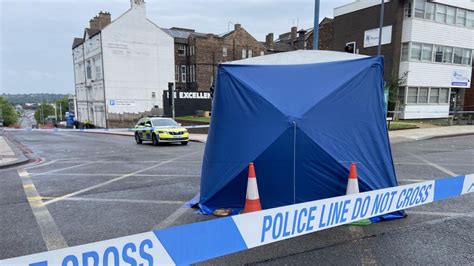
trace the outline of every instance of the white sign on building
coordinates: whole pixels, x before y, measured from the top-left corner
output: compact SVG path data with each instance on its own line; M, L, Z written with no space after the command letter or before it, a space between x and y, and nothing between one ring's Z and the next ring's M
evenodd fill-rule
M469 87L470 79L470 74L468 71L464 70L457 69L453 71L451 84L452 86L456 86Z
M370 47L377 46L379 42L379 28L375 28L375 29L366 30L364 33L364 48ZM381 43L382 45L391 43L392 31L392 25L381 28L383 29L382 30L382 41Z

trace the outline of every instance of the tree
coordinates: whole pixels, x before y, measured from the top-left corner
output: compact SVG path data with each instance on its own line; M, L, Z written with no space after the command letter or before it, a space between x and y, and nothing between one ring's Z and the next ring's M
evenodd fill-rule
M394 111L396 104L398 100L398 88L406 84L406 80L408 75L408 72L404 72L400 77L392 77L392 79L387 82L385 86L389 90L388 109L390 111Z
M64 118L64 114L69 111L69 104L68 97L66 96L59 99L55 102L56 107L58 111L58 116L59 120L63 120Z
M3 120L4 127L5 126L9 126L16 123L18 120L18 115L13 105L8 102L5 97L0 96L0 120L4 119Z
M35 112L34 117L38 123L44 124L45 123L48 116L53 116L55 115L55 111L54 107L49 104L45 103L42 103L37 109Z

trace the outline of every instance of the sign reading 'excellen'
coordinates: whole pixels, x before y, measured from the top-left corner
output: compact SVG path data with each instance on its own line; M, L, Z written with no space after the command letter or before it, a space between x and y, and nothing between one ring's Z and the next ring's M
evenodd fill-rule
M209 92L175 92L174 94L174 98L177 99L211 99L211 93ZM169 93L167 91L166 93L166 97L169 97Z

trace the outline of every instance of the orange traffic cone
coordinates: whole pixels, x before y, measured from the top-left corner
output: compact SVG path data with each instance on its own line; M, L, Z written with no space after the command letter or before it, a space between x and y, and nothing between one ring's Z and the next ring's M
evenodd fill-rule
M357 174L356 164L353 162L351 162L349 175L348 182L346 190L346 195L357 194L359 193L358 179ZM371 223L369 219L364 219L362 220L356 221L349 224L350 225L360 225L358 226L370 225Z
M254 166L255 165L251 162L249 165L248 180L246 198L245 206L243 212L244 213L246 213L258 211L262 210L260 202L257 183L255 171Z
M356 164L353 162L351 162L349 176L348 182L346 190L346 195L356 194L359 193L358 179L357 176Z

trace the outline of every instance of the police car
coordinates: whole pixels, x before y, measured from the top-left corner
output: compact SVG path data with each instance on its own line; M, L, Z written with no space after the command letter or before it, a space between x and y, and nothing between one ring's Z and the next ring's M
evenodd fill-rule
M144 141L151 141L153 145L157 145L160 143L170 142L173 143L180 143L183 145L187 145L189 140L189 132L174 120L170 118L158 117L145 117L140 119L135 126L135 139L137 144L140 144Z

